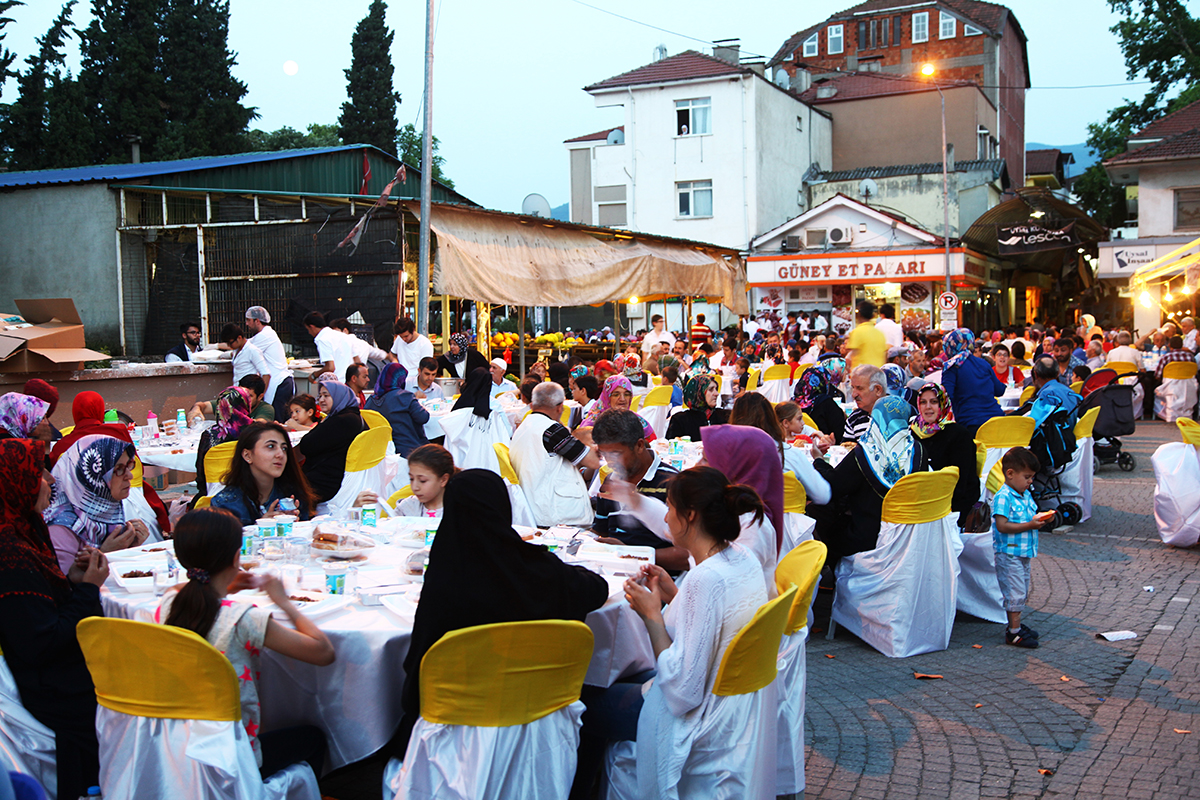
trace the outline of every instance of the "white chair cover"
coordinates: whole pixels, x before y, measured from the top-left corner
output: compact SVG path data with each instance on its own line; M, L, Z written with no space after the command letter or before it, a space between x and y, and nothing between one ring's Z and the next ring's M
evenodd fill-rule
M1179 417L1190 417L1193 409L1197 402L1197 382L1194 377L1185 379L1164 379L1160 385L1155 390L1154 409L1155 415L1169 423L1174 423Z
M947 649L956 610L959 552L962 545L955 523L955 515L951 513L936 522L916 524L882 523L875 549L843 558L837 566L837 581L831 618L886 656L898 658Z
M787 379L775 379L762 382L756 391L764 396L773 403L777 404L791 399L792 382Z
M1082 508L1081 522L1090 519L1092 514L1092 500L1094 477L1094 437L1086 437L1077 440L1077 446L1071 461L1059 476L1060 490L1060 502L1075 502Z
M575 771L583 704L577 701L529 724L503 727L481 727L432 723L419 718L412 732L403 764L396 758L388 762L383 778L383 797L387 800L477 800L563 800L569 794Z
M814 519L804 514L787 511L784 515L784 527L782 543L780 550L781 555L785 555L802 542L813 539L813 533L816 523Z
M1145 391L1143 386L1137 379L1136 374L1119 379L1119 382L1124 385L1131 385L1134 387L1133 398L1133 414L1135 420L1142 419L1144 415L1144 409Z
M56 756L55 734L30 714L21 703L15 681L5 660L0 656L0 769L29 775L37 780L52 799L57 793Z
M800 794L805 790L804 727L806 688L806 644L809 630L807 626L787 636L782 637L776 682L778 690L777 720L776 795Z
M980 499L990 502L992 495L987 489L987 478L993 467L998 463L1009 448L1002 448L988 447L986 451L984 466L980 473Z
M670 404L665 405L657 405L640 408L637 412L652 428L656 436L660 438L665 437L670 409Z
M956 609L981 619L1002 624L1007 621L995 568L993 537L992 532L972 533L958 531L962 549L958 557L958 564L960 569L957 585Z
M1197 454L1197 447L1183 442L1174 442L1161 445L1151 458L1156 480L1154 495L1154 515L1160 536L1165 543L1179 547L1191 547L1200 542L1200 459Z
M176 720L133 716L100 706L98 710L96 724L100 750L100 780L106 800L129 800L152 797L186 797L192 800L321 800L316 777L306 763L293 765L262 781L249 740L241 721Z
M139 519L146 523L150 534L144 544L163 541L163 539L155 512L146 499L142 487L132 487L128 497L121 502L126 520Z
M371 490L384 499L390 496L388 488L392 480L398 476L399 457L394 455L386 456L378 464L365 470L345 473L339 490L328 502L329 513L338 514L344 512L353 506L354 501L362 491Z
M500 473L499 462L493 447L495 443L509 444L513 431L504 413L494 409L486 420L475 415L471 408L463 408L443 416L440 422L445 433L445 446L453 456L456 467L462 469L481 468Z
M505 480L505 484L509 493L512 510L513 524L536 528L537 524L530 505L522 488Z

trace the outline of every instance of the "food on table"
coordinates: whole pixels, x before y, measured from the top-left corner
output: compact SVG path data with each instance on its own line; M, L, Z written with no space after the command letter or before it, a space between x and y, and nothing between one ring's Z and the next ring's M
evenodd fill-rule
M904 302L915 305L919 304L928 298L930 295L929 289L924 284L918 283L905 283L901 289L901 297Z
M122 577L129 579L134 578L145 578L154 576L152 571L133 570L122 575Z
M289 600L296 602L303 602L307 603L316 602L313 598L305 596L299 595L289 595Z

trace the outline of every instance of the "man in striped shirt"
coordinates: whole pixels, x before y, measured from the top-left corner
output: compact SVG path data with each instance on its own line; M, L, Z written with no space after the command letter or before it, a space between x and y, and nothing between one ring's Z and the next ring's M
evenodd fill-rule
M1183 337L1177 335L1171 337L1168 343L1170 349L1160 357L1158 363L1155 373L1155 377L1157 381L1161 382L1164 368L1166 364L1174 362L1191 362L1195 360L1195 355L1183 347Z
M705 324L705 314L697 314L696 321L691 327L690 332L690 340L693 347L712 340L713 332L711 328Z

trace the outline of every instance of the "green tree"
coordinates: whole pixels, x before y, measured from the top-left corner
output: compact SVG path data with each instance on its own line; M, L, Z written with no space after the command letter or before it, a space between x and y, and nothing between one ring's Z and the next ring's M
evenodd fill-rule
M246 137L246 147L252 151L272 151L290 149L338 146L342 144L338 134L338 126L331 124L327 125L314 123L307 126L305 134L287 126L268 132L257 129L249 131Z
M255 110L239 103L247 92L247 86L230 73L237 57L228 50L229 5L227 0L168 0L162 26L161 69L166 120L163 139L155 154L158 159L183 158L234 153L242 150L247 124L258 115Z
M38 51L26 58L27 69L18 75L17 83L19 94L17 100L7 107L0 123L0 140L6 153L9 168L15 170L36 170L52 166L45 147L48 110L48 88L50 79L64 63L63 45L73 26L69 16L77 0L68 0L46 34L37 39Z
M347 144L370 144L392 154L396 153L397 124L396 107L400 102L400 95L393 90L393 66L390 52L394 36L387 26L385 18L386 6L383 0L372 0L368 13L358 24L352 38L352 60L350 68L344 71L347 82L348 101L343 104L338 123L340 139Z
M10 77L14 77L18 74L9 69L18 56L3 45L3 41L6 35L3 29L12 19L4 15L13 8L25 4L20 0L0 0L0 93L2 93L3 83Z
M397 140L399 152L399 157L402 161L420 169L422 165L421 161L422 151L422 133L416 129L414 124L410 123L406 125L401 129ZM454 182L443 173L444 158L438 154L440 143L437 137L433 135L431 144L432 156L432 179L440 182L449 188L454 188Z
M93 139L91 121L85 110L83 90L78 81L69 75L53 74L47 89L46 133L44 143L47 168L63 168L89 164Z
M1200 19L1191 15L1181 0L1107 0L1110 8L1124 17L1110 29L1118 36L1130 81L1143 77L1151 81L1151 87L1140 100L1128 101L1109 112L1104 122L1089 125L1088 146L1102 161L1124 152L1126 139L1154 120L1200 99ZM1112 185L1102 165L1098 163L1088 169L1074 184L1081 206L1098 221L1111 227L1121 225L1125 219L1124 189Z

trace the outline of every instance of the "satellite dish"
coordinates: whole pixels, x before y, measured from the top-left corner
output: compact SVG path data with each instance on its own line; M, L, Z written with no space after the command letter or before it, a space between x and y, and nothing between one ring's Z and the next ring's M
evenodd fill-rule
M774 83L778 86L785 89L790 88L790 77L784 68L778 67L775 71Z
M539 194L535 193L526 196L522 204L522 214L547 218L551 218L551 207L545 197Z
M615 128L607 134L606 143L609 145L623 145L625 141L624 131L619 128Z
M657 62L667 58L668 52L667 48L665 44L659 44L654 48L652 61Z
M873 179L868 178L861 181L859 188L860 197L869 202L870 199L878 196L879 190L877 184Z

